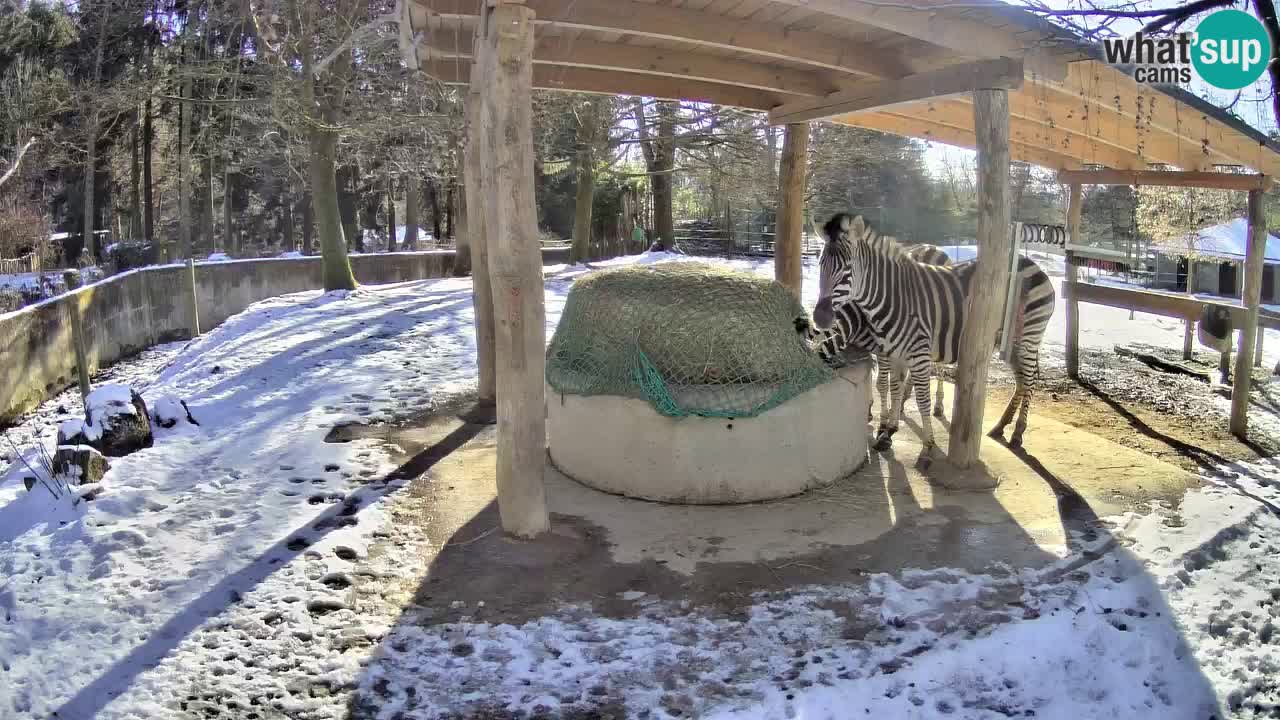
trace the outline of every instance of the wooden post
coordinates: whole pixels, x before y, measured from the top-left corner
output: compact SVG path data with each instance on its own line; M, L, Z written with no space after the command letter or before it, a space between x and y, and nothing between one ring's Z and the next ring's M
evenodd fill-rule
M80 287L80 273L75 270L66 270L63 275L65 284L70 294L68 308L72 330L74 349L76 359L78 379L82 401L86 399L91 389L86 342L81 312L82 308L82 294L74 291Z
M496 404L494 298L491 290L485 207L481 159L482 138L480 118L481 109L482 57L478 50L482 40L480 36L483 26L481 22L475 40L477 51L471 69L471 80L465 101L464 189L467 212L465 230L469 247L469 262L472 279L473 310L476 340L478 375L478 402L483 405Z
M189 327L192 339L201 335L199 319L198 298L195 268L193 258L186 259L188 287L189 291L188 295Z
M1259 306L1267 236L1266 219L1263 204L1263 190L1250 190L1248 199L1249 235L1245 266L1242 301L1246 308L1245 321L1241 328L1233 381L1230 431L1240 439L1246 439L1248 422L1247 413L1250 393L1251 361L1258 330Z
M1265 333L1265 328L1259 325L1257 330L1254 359L1254 367L1261 367L1263 358L1263 348Z
M1182 356L1183 360L1191 360L1193 357L1193 341L1195 321L1189 319L1185 321L1184 329L1183 348ZM1194 295L1195 291L1195 259L1188 256L1187 261L1188 265L1186 287L1188 295Z
M481 67L480 153L484 201L472 207L483 208L495 317L497 401L497 487L499 510L504 531L519 537L532 538L550 529L543 480L546 457L545 408L545 309L541 254L535 209L532 125L532 57L534 41L534 11L520 4L500 3L492 7L484 27Z
M808 122L786 124L783 144L779 182L779 202L774 245L775 265L775 279L799 298L802 290L802 253L803 209L806 180L808 141Z
M1075 254L1069 247L1080 244L1083 195L1081 185L1077 183L1069 186L1069 199L1067 225L1068 237L1068 248L1065 253L1066 289L1066 336L1065 341L1067 374L1073 380L1079 380L1079 306L1076 297L1076 286L1078 281Z
M1010 244L1009 166L1010 162L1008 94L1006 90L982 89L973 92L977 160L978 215L977 234L979 245L976 270L965 300L965 318L960 338L948 459L957 469L965 470L976 464L980 453L987 373L1008 280L1007 264ZM973 474L970 482L986 478L985 474Z

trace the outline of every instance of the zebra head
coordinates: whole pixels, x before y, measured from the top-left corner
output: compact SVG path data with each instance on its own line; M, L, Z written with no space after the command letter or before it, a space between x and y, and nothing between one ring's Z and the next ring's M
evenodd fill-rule
M838 213L823 226L823 234L826 239L820 258L819 297L813 313L815 327L826 330L832 326L836 309L850 302L852 283L851 274L854 242L867 234L869 227L860 215L852 216L846 213Z

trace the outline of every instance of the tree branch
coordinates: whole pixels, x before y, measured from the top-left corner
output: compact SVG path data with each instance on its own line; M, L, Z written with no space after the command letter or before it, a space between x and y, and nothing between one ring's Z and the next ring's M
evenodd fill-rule
M2 175L0 175L0 188L15 175L25 154L37 140L33 137L19 150L7 171Z

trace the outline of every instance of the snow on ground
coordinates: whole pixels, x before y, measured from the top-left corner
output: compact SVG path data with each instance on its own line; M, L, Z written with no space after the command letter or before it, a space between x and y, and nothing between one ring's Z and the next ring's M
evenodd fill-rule
M337 422L385 420L427 410L473 386L470 285L462 278L366 288L352 293L301 293L261 302L194 342L165 345L108 371L109 381L134 385L147 400L184 399L200 424L158 428L154 447L112 461L100 498L74 506L22 488L23 461L11 462L0 487L0 717L84 719L182 717L338 718L351 706L371 717L436 718L475 700L534 711L587 700L599 691L626 698L628 717L816 718L873 717L1205 718L1220 700L1245 718L1280 712L1274 623L1280 614L1280 470L1270 465L1234 467L1189 496L1178 512L1117 518L1099 538L1078 541L1063 565L1035 575L971 575L945 571L874 576L862 587L812 587L788 597L762 597L744 620L654 602L635 620L610 620L573 607L517 627L469 623L431 626L393 617L393 608L346 606L344 591L358 562L367 561L365 572L393 576L426 542L411 539L373 559L366 556L373 538L387 535L386 509L400 487L386 449L370 439L331 445L322 439ZM1136 334L1180 345L1181 327L1163 328L1141 315L1084 305L1081 324L1086 343L1130 342ZM7 434L29 463L35 442L51 447L58 423L82 414L77 395L70 391L45 403L28 424ZM570 283L587 267L547 268L547 334L559 318ZM816 300L816 267L806 266L805 303ZM673 256L648 254L605 264L669 261ZM729 264L771 275L769 261L743 261Z

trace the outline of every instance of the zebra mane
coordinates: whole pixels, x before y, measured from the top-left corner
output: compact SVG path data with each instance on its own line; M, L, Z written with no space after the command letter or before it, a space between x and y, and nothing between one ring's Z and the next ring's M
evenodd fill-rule
M855 242L860 243L870 250L894 262L917 262L906 252L906 246L901 245L894 237L879 234L863 216L838 213L824 225L823 231L827 238L827 250L838 256L843 263L851 260Z

